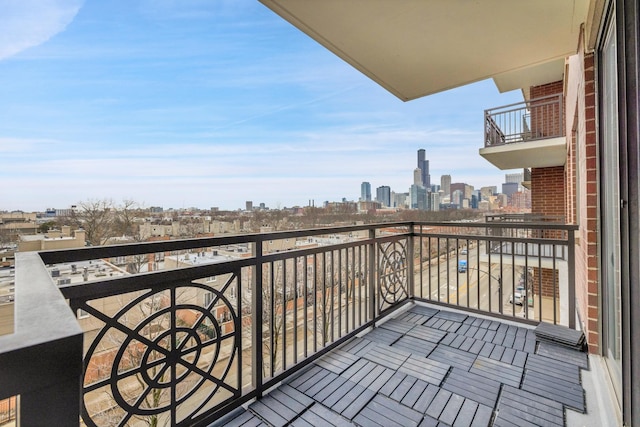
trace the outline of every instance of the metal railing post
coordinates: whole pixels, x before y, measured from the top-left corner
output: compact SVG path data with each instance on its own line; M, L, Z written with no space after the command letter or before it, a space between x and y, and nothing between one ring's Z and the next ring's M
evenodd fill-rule
M252 384L256 391L258 396L262 396L263 371L263 345L262 341L263 335L263 311L262 288L263 284L262 265L263 252L262 241L262 237L259 236L254 243L253 248L253 254L255 261L255 265L253 270L251 300L252 306Z
M20 426L69 425L78 425L80 414L81 381L77 378L70 381L59 382L47 388L29 391L20 395L18 407L19 411L17 418Z
M414 239L415 235L415 224L411 223L409 227L410 233L408 240L408 273L407 284L408 288L407 292L410 299L414 297L415 293L415 279L414 275L415 267L414 269L415 255L415 243Z
M575 273L575 230L571 229L567 230L568 236L568 278L569 284L568 295L569 319L569 328L574 329L576 328L576 306Z
M369 245L368 268L369 272L368 278L369 294L369 320L373 320L377 316L376 303L377 299L376 284L377 277L376 270L376 265L375 261L376 257L376 244L375 239L376 235L375 228L369 228L369 239L371 239L371 243Z
M565 134L564 127L564 117L563 98L563 94L558 94L559 115L559 132L562 136L563 135Z

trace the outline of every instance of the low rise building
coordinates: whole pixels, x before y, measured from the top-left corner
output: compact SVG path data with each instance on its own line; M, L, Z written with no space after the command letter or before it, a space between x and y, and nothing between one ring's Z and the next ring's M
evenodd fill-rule
M18 251L20 252L63 249L78 248L86 246L85 230L80 229L72 232L70 226L65 226L60 230L53 230L43 234L25 235L20 236L20 241L18 244Z

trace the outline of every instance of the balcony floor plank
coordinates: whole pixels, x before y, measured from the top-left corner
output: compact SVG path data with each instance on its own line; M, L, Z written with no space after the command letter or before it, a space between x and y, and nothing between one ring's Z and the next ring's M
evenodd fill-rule
M339 349L326 355L317 361L316 362L317 365L337 374L341 373L348 368L360 358L347 352Z
M587 354L574 350L570 348L546 342L540 342L536 353L559 361L566 361L576 365L583 369L588 369L588 361Z
M314 404L300 416L300 419L310 424L315 427L322 426L342 427L345 426L353 426L354 424L338 415L334 412L319 404Z
M436 348L436 344L431 342L422 340L409 335L405 335L396 341L391 347L396 348L416 355L426 357Z
M231 427L259 427L268 426L261 419L251 412L247 411L241 414L237 417L233 419L226 422L226 426Z

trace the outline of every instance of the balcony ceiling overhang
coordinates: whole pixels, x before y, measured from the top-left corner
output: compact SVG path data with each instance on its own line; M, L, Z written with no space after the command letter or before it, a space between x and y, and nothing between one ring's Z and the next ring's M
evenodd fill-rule
M485 79L498 76L497 84L509 76L509 89L515 86L524 87L532 78L531 73L549 72L545 64L560 60L576 51L581 24L586 21L590 0L545 0L525 1L503 0L330 0L311 1L290 0L260 0L263 4L402 100L406 101ZM523 78L522 83L517 83L518 74Z
M522 69L499 74L493 77L494 82L501 93L518 89L522 89L524 93L525 99L529 100L529 86L536 86L551 82L562 80L565 69L565 57Z
M565 164L567 156L567 152L566 137L561 137L528 141L481 148L479 154L499 169L504 170L523 168L535 168L561 166Z

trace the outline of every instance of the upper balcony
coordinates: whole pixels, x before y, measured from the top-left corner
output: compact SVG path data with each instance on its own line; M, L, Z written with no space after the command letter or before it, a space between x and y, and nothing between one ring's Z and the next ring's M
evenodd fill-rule
M560 166L564 165L566 160L566 141L564 128L563 107L563 98L561 94L528 100L523 102L485 110L484 115L484 147L479 150L480 155L497 167L502 170L521 168L534 168Z
M219 425L325 425L332 419L334 425L436 425L500 425L504 421L546 419L549 425L606 425L602 420L616 420L595 397L594 390L604 390L594 374L599 360L583 352L583 335L576 330L574 255L575 226L552 223L495 222L479 223L425 223L403 222L50 251L16 254L15 332L0 337L0 399L9 399L7 409L18 414L20 425ZM516 254L523 244L526 256Z

